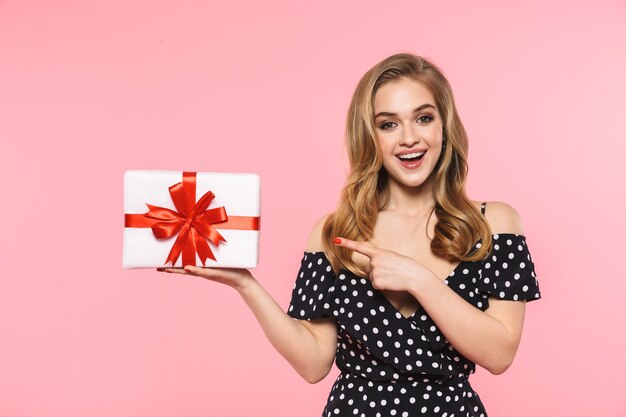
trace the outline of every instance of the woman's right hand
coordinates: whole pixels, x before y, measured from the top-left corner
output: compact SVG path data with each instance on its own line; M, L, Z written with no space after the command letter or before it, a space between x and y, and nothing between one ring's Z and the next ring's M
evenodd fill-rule
M171 273L196 276L227 285L239 291L240 291L255 280L249 270L238 268L207 268L188 265L183 268L157 268L157 271Z

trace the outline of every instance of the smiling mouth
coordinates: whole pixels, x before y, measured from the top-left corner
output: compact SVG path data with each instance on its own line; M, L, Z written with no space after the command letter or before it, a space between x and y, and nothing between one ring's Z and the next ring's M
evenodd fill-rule
M423 151L421 152L417 152L409 153L401 155L397 155L397 158L404 162L413 162L418 161L422 159L426 152L427 151Z

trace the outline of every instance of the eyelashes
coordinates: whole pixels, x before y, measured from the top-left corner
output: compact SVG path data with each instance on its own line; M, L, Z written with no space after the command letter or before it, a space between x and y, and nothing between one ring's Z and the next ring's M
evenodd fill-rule
M388 131L392 129L396 124L392 122L383 122L379 127L380 129L384 131Z
M432 122L434 120L434 116L427 114L423 114L425 115L421 115L415 119L415 123L416 123L423 126L428 124ZM397 126L396 122L389 121L385 121L378 126L380 130L386 131L390 131Z
M422 115L416 120L421 124L427 124L434 120L434 119L435 118L430 115Z

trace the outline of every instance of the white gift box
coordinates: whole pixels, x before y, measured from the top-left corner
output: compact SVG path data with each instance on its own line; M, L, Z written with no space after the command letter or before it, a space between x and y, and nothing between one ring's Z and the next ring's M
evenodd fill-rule
M124 172L124 204L125 222L123 248L123 268L151 268L167 266L182 267L184 263L202 266L211 267L253 268L257 266L259 256L260 180L257 174L166 171L145 171L135 170ZM168 229L169 237L158 237L154 229ZM214 259L206 258L206 248ZM208 207L203 208L201 200L208 202ZM208 241L207 236L219 236ZM172 264L168 259L172 260L175 255L176 261Z

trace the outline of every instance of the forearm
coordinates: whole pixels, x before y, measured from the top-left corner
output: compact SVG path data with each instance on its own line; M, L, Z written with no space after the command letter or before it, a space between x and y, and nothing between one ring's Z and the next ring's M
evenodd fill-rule
M414 285L409 291L419 302L454 348L467 358L495 374L503 373L511 363L515 355L519 340L516 336L511 334L504 324L495 318L475 307L463 299L438 278L433 275L431 279L421 280L419 284Z
M271 344L292 366L303 378L310 382L317 382L327 375L332 365L334 357L334 343L329 344L327 340L320 340L327 335L316 334L299 321L289 317L257 280L252 279L249 283L237 290L254 315ZM334 322L326 324L334 327Z

